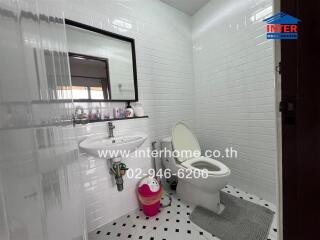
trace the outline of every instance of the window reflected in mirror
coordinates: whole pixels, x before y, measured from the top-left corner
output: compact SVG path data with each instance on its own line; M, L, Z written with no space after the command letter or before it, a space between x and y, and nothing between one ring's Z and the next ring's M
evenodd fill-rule
M108 64L108 59L89 56L81 54L73 53L69 53L70 68L72 87L72 94L74 100L98 100L109 99L110 97L109 71Z

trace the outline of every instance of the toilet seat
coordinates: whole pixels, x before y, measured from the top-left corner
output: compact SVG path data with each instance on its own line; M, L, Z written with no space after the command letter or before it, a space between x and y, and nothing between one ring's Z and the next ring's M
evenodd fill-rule
M188 169L195 170L200 170L207 169L208 171L208 175L211 176L222 176L229 175L230 173L230 169L222 163L218 161L208 157L200 156L202 157L197 158L193 158L180 163L182 166Z
M199 170L204 169L208 170L208 176L224 176L230 174L230 169L222 163L209 157L199 156L195 157L179 156L175 158L182 167L193 170ZM201 150L200 145L197 138L187 126L183 122L178 122L175 126L172 131L172 143L173 149L179 151L190 150L193 152L197 152L201 154Z

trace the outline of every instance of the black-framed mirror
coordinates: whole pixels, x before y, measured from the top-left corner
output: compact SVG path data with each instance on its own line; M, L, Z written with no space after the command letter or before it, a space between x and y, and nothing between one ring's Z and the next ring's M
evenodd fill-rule
M73 98L75 102L133 102L138 101L138 90L136 65L135 44L134 39L106 31L67 19L65 19L69 58L70 71L71 77Z

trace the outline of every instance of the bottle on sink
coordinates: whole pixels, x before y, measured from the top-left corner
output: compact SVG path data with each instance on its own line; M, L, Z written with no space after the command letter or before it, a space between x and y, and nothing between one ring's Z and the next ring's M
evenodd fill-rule
M113 110L113 118L115 118L116 119L120 117L120 112L119 108L115 107Z
M129 101L125 110L125 116L126 118L130 118L134 117L134 111L130 104L130 103Z

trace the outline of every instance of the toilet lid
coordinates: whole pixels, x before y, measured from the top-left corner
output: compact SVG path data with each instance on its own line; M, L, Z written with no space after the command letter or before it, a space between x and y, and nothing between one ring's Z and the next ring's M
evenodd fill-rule
M187 126L183 123L179 122L173 127L172 132L172 142L173 148L176 152L176 154L180 153L179 156L177 154L176 157L177 161L182 162L186 161L186 160L201 156L201 149L198 141L196 137ZM193 155L196 154L198 155Z

